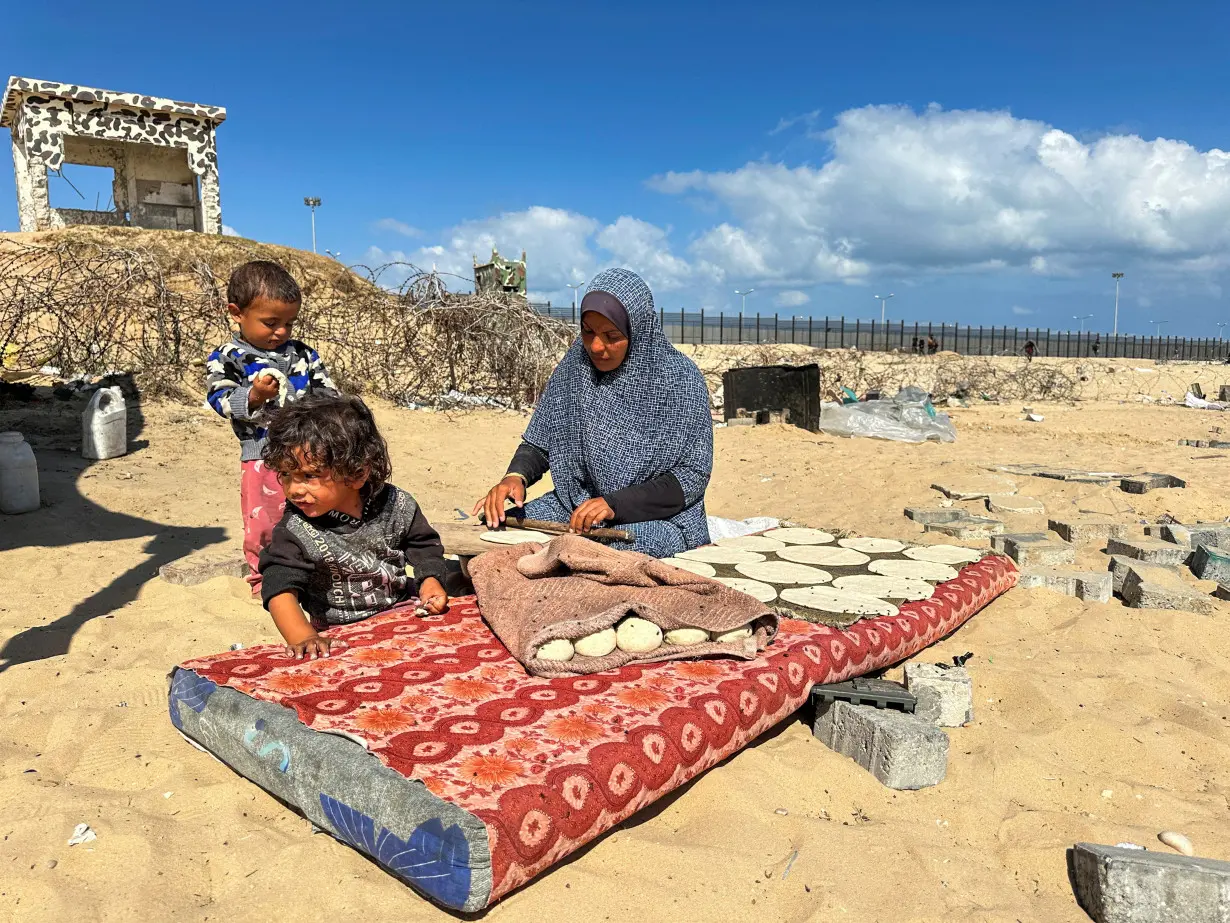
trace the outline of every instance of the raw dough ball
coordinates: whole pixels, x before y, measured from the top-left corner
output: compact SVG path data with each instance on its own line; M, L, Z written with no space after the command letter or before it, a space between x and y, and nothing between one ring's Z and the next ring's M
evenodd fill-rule
M713 640L720 643L743 640L752 636L752 627L749 625L722 633L713 633Z
M751 596L761 602L766 603L773 601L777 596L777 590L772 586L757 580L741 578L717 578L720 582L733 589Z
M706 630L697 628L681 628L668 631L665 635L665 642L673 645L688 646L704 642L709 640L709 634Z
M536 655L538 659L561 662L569 661L574 655L574 646L572 642L566 639L555 639L544 644L539 648Z
M508 529L497 531L486 531L479 536L481 541L497 544L512 545L533 542L545 543L550 541L555 536L533 530Z
M833 543L835 537L831 534L817 529L797 527L785 527L764 532L764 537L778 540L788 544L805 545L816 545Z
M843 567L860 566L871 560L867 555L859 551L838 547L804 546L788 547L778 554L784 560L801 564Z
M864 616L898 615L898 607L876 597L854 592L839 590L829 587L807 586L782 590L782 599L786 601L802 607L835 614L848 614Z
M616 630L612 627L577 639L574 643L575 652L581 656L592 657L601 657L611 653L615 649L617 642Z
M939 544L941 545L921 546L907 549L904 553L906 557L916 561L924 561L948 565L976 562L982 558L983 552L976 550L953 545Z
M882 559L872 562L867 569L873 573L886 576L912 578L940 582L955 579L959 573L950 566L926 561Z
M647 620L637 617L631 617L621 621L616 630L617 644L620 650L631 653L648 653L662 644L663 634L659 626Z
M921 600L930 598L934 593L934 588L924 580L913 578L902 578L877 575L851 575L837 578L832 582L835 588L864 594L884 599Z
M742 536L718 539L715 544L720 547L737 549L756 552L771 552L778 551L786 547L786 543L767 536L759 535Z
M662 559L663 563L692 573L700 576L712 578L716 573L715 569L709 564L699 561L694 561L676 557Z
M829 572L802 564L779 561L766 561L766 562L742 564L735 566L738 572L751 579L776 584L816 584L829 582L832 576Z
M703 546L698 548L683 552L676 556L686 560L703 562L713 564L733 565L764 561L765 556L756 552L712 546Z
M906 547L904 543L896 540L866 537L840 539L838 543L842 548L850 549L868 554L883 554L900 552Z

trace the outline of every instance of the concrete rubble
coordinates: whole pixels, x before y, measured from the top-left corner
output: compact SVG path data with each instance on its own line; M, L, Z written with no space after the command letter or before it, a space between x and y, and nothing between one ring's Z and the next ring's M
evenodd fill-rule
M953 666L947 667L926 663L911 663L904 667L906 689L917 698L914 715L918 718L942 727L959 727L971 723L974 717L973 706L972 680L966 668Z
M1078 904L1098 923L1226 923L1230 918L1230 863L1209 859L1088 843L1078 843L1066 852L1069 877Z
M1122 581L1121 594L1128 606L1134 608L1175 610L1188 611L1203 614L1213 614L1214 604L1212 597L1189 585L1175 571L1162 566L1135 561L1128 565Z
M1169 542L1148 538L1140 539L1110 538L1105 549L1108 554L1129 557L1143 562L1167 566L1174 566L1186 563L1191 553L1189 548Z
M1230 549L1207 545L1200 545L1192 555L1190 567L1192 572L1198 579L1213 580L1220 585L1230 585Z
M1004 531L1004 525L1002 521L991 518L966 515L962 518L946 522L932 522L924 525L924 530L928 532L938 532L954 538L967 540L978 539L984 539Z
M1009 538L1004 544L1004 553L1021 567L1050 566L1075 563L1075 547L1069 543L1052 540L1020 542Z
M1035 567L1026 569L1019 575L1018 586L1025 588L1044 588L1085 601L1102 603L1109 602L1115 589L1112 572L1082 571L1050 567Z
M1125 492L1133 494L1143 494L1155 489L1186 488L1186 481L1172 475L1160 473L1144 473L1139 475L1123 478L1120 482L1120 488Z
M949 741L945 733L934 725L912 715L838 700L818 707L812 733L829 748L852 759L888 787L899 790L914 790L939 784L946 776Z
M1006 494L993 494L987 497L988 512L999 514L1015 513L1020 514L1041 514L1045 513L1044 505L1039 501L1033 498Z
M995 553L1005 554L1006 543L1011 540L1019 544L1029 542L1045 542L1049 540L1048 532L1031 532L1029 533L1003 533L994 535L990 538L992 549Z
M1063 541L1078 545L1105 543L1110 537L1126 537L1131 527L1126 524L1118 523L1108 520L1094 519L1064 520L1050 519L1047 527L1058 534Z

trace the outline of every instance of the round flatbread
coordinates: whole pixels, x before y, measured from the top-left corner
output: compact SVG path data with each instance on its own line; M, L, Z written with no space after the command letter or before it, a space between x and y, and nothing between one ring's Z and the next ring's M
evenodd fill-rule
M765 561L765 556L759 553L737 549L708 546L703 546L698 548L679 553L676 557L691 561L697 561L710 564L733 565L760 562Z
M829 582L832 576L829 572L803 564L780 561L764 561L766 562L740 564L735 567L739 573L754 580L775 584L816 584Z
M533 542L545 543L550 541L555 536L533 530L509 529L510 530L488 531L484 532L479 536L481 541L497 544L512 545Z
M904 543L896 540L866 537L840 539L838 543L840 547L853 550L867 554L887 554L900 552L906 547Z
M886 576L910 578L939 582L955 579L958 575L955 569L947 565L925 561L890 559L872 561L868 568L872 573Z
M770 602L777 598L777 592L774 587L761 581L743 578L717 578L720 582L733 589L751 596L761 602L766 603Z
M817 529L798 527L785 527L764 532L764 537L795 545L819 545L832 543L835 537L831 534Z
M854 592L819 586L790 587L783 590L781 596L784 601L806 608L833 614L844 614L864 616L890 616L898 614L899 610L896 606L876 597Z
M836 578L832 583L835 588L872 596L883 599L918 600L929 599L934 593L934 588L924 580L912 578L902 578L871 574L860 574Z
M840 567L862 566L871 560L869 556L859 551L845 548L826 546L793 546L780 551L777 555L784 560L801 564Z
M709 564L699 561L694 561L676 557L662 559L662 562L669 565L692 573L700 576L712 578L716 573L715 569Z
M941 545L921 546L907 549L904 553L907 558L917 561L923 561L941 564L952 565L975 562L983 558L983 552L976 550L953 545L939 544Z
M773 552L778 551L786 547L786 543L763 535L747 535L734 537L718 539L715 543L718 547L738 549L755 552Z

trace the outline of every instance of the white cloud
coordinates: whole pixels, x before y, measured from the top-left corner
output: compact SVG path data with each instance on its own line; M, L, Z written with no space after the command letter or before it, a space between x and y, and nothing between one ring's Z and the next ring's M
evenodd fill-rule
M1017 305L1013 305L1011 309L1012 313L1017 316L1027 316L1035 313L1033 309Z
M779 293L775 299L775 303L780 307L798 307L810 302L810 297L807 293L797 290L786 290Z
M236 229L229 225L223 224L222 227L222 235L224 236L243 237Z
M389 217L378 219L373 224L374 230L398 234L406 237L415 238L423 236L423 232L419 229L399 220Z
M597 243L615 257L616 263L633 269L643 276L652 289L667 291L683 287L689 280L693 269L687 261L672 254L668 240L668 231L642 220L623 215L596 236Z
M780 118L778 124L768 133L771 135L777 135L798 125L803 125L806 129L810 130L815 123L821 113L821 109L816 109L800 115Z

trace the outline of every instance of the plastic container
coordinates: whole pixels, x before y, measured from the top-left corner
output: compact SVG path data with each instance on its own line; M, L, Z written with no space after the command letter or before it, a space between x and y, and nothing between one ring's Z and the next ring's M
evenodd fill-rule
M40 503L37 465L33 451L20 432L0 432L0 512L7 514L17 514L38 510Z
M120 387L111 387L97 389L82 415L82 429L83 435L82 456L89 459L106 459L125 455L127 451L127 411L125 401Z

